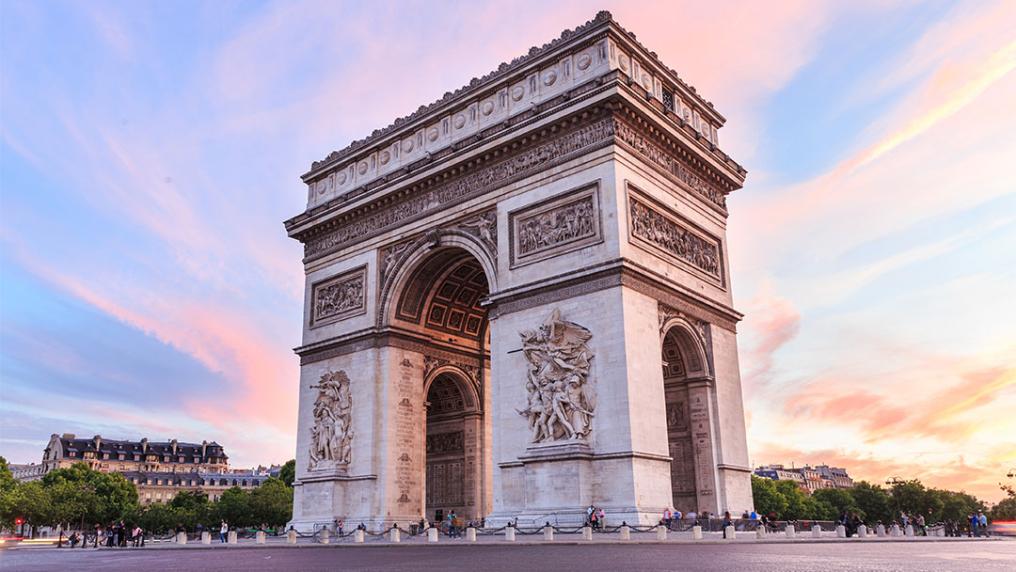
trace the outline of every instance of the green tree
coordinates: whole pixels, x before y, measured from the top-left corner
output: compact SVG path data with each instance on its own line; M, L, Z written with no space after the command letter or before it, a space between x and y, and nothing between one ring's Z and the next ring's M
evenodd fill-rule
M284 464L280 469L279 478L288 486L292 487L295 479L295 459L291 459Z
M173 530L180 520L176 508L168 504L154 503L144 508L140 513L138 517L138 523L145 530L147 534L162 535Z
M865 481L859 481L850 490L855 505L864 516L865 521L872 525L878 522L887 523L892 522L892 512L890 508L890 498L888 492L880 486L869 483Z
M864 517L863 511L858 507L849 489L829 488L816 490L811 497L817 502L823 502L828 506L822 511L826 514L833 513L833 518L837 518L845 512L855 513L863 519Z
M986 508L983 502L966 493L943 490L933 490L931 491L941 502L941 510L932 514L933 518L932 522L945 521L949 521L964 522L968 514L970 514Z
M809 519L814 518L814 505L809 502L809 497L795 482L787 480L776 480L775 484L777 491L785 499L787 506L784 512L778 517L787 520L792 520Z
M281 480L276 478L269 478L250 493L250 509L256 523L265 523L274 527L283 526L292 518L293 490Z
M90 469L85 463L76 463L70 467L49 472L42 478L42 484L52 492L54 515L58 522L71 523L105 523L122 518L137 511L138 499L136 488L121 475L116 473L104 473Z
M16 516L13 510L14 497L18 482L14 479L10 470L6 459L0 455L0 528L12 528Z
M10 503L10 507L13 517L23 519L24 523L35 527L52 524L54 520L53 505L49 493L43 485L37 481L20 483L13 491Z
M216 504L215 509L218 519L226 521L232 527L241 527L250 526L255 524L255 520L251 512L250 501L250 495L239 488L235 486L223 492Z
M923 515L927 518L930 512L933 521L937 520L936 515L940 515L944 504L938 494L928 489L918 480L914 479L894 484L891 489L891 500L890 505L892 509L894 519L898 519L901 512L912 516Z
M781 518L787 508L787 502L784 496L777 490L776 481L752 475L751 480L754 505L756 512L762 515L773 515L777 518Z

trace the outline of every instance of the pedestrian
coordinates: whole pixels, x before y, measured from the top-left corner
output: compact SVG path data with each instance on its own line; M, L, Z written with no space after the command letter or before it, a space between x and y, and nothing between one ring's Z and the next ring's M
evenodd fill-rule
M662 524L669 530L671 526L673 518L673 514L670 508L668 507L663 511L662 520Z
M220 526L219 535L220 539L220 543L226 543L226 537L229 530L229 526L225 520L222 520Z
M758 516L757 512L753 509L750 513L749 515L749 519L753 521L754 521L758 520Z
M730 513L729 511L725 511L722 523L723 537L725 540L727 537L727 526L733 526L733 524Z
M114 528L114 524L111 523L109 527L106 529L105 536L106 547L111 548L114 546L114 535L115 533Z
M592 503L586 510L586 523L590 525L594 522L595 518L594 518L596 510Z
M988 528L987 526L988 522L987 517L982 511L978 511L978 522L979 528L984 536L989 536Z
M140 526L136 524L135 525L132 532L133 547L138 547L141 539L142 534L142 530Z
M601 530L605 528L606 524L606 515L604 510L602 507L598 509L597 514L599 526Z
M926 520L923 514L918 515L916 520L917 522L917 526L922 536L927 536Z

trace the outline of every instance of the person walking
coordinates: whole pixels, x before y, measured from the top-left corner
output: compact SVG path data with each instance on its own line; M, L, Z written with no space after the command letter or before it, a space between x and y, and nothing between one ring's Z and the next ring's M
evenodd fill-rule
M220 543L226 543L226 539L228 531L229 531L229 527L226 521L222 519L220 526L219 536L220 538Z
M987 516L982 511L978 511L978 522L979 528L984 536L989 536L987 524L988 524Z
M673 520L673 514L669 506L663 511L662 520L662 524L669 530L671 529L671 525Z

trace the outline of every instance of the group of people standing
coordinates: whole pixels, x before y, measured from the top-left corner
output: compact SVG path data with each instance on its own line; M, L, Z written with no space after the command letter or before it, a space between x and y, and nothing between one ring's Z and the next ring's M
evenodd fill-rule
M602 507L595 507L594 505L590 505L586 511L586 524L595 530L601 530L605 527L606 519L606 513Z
M111 548L122 547L145 547L145 531L139 526L128 527L122 520L105 527L97 523L94 527L95 533L92 539L92 546L96 548L102 546ZM88 540L84 532L73 532L68 540L72 548L80 544L83 549L88 546Z

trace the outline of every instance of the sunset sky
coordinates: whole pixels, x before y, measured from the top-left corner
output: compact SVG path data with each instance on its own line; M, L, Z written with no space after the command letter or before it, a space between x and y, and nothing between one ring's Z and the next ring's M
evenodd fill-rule
M5 0L0 6L0 187L0 453L13 462L38 461L50 433L221 442L237 467L284 461L294 456L298 368L303 282L300 245L286 237L281 221L304 210L306 193L299 177L312 162L561 34L606 9L727 116L719 145L748 169L747 185L729 198L729 248L736 307L746 314L738 336L752 463L830 463L878 483L895 475L996 500L1016 459L1016 2L485 2L52 2Z

